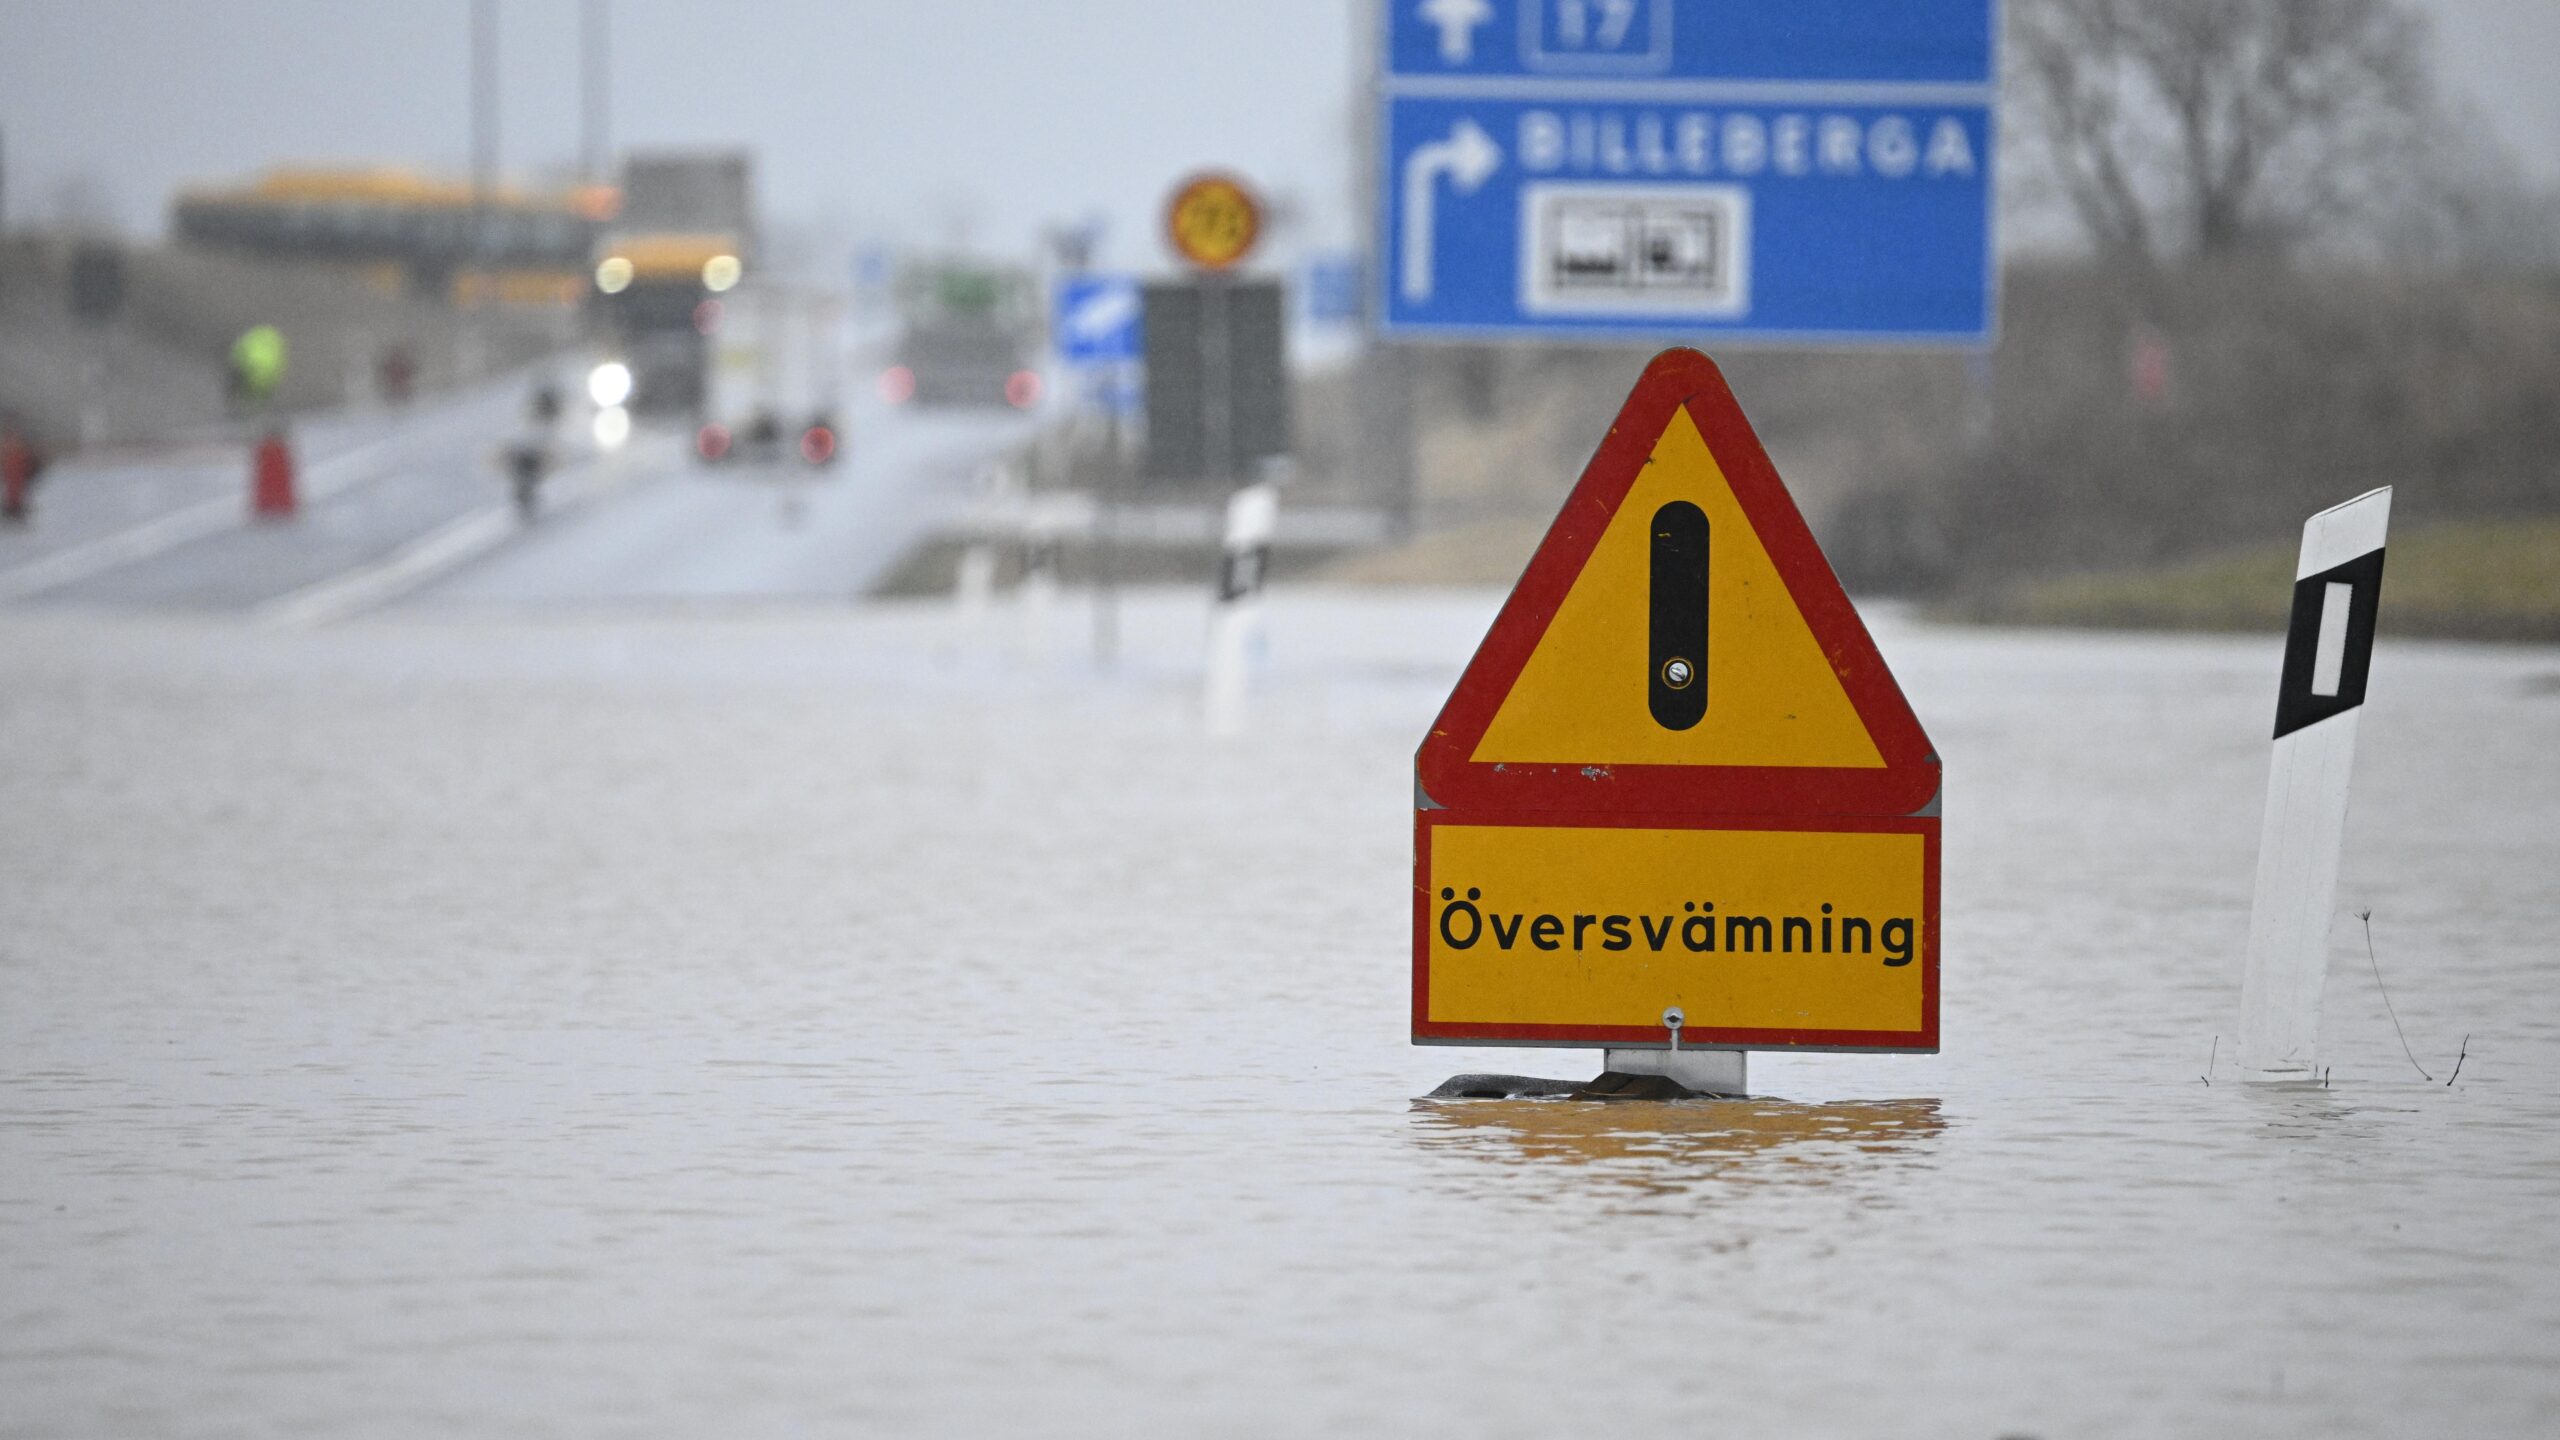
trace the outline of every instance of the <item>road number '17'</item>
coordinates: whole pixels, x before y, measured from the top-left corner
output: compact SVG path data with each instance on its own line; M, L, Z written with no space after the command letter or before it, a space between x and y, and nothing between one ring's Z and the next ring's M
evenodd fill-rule
M1615 50L1623 44L1632 29L1638 13L1640 0L1552 0L1553 42L1557 48Z

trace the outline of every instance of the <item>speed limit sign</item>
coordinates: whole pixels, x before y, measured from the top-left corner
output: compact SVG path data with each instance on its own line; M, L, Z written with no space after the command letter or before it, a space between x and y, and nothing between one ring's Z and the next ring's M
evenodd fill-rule
M1225 174L1208 173L1191 178L1178 187L1168 207L1166 221L1168 236L1175 250L1194 267L1214 271L1228 269L1239 263L1257 242L1261 221L1260 205L1241 181Z

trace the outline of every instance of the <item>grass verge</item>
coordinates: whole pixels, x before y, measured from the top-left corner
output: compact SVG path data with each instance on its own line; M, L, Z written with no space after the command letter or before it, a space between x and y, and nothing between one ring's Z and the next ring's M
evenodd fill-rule
M2389 542L2379 626L2382 634L2504 640L2560 641L2560 516L2529 519L2441 524L2396 535ZM2153 570L2068 576L2027 582L1932 608L1937 618L1984 623L2103 628L2282 631L2287 621L2297 546L2281 544L2236 551Z

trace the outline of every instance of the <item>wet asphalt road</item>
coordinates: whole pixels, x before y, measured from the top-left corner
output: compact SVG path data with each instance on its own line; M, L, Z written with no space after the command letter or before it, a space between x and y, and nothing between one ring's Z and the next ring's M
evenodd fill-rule
M1028 419L1008 413L895 410L865 394L841 413L847 448L832 467L816 470L793 459L704 467L693 460L680 427L647 424L618 452L598 453L584 407L574 406L554 434L562 468L545 487L545 511L532 525L515 524L500 455L523 427L525 376L399 410L377 409L309 421L293 432L304 504L290 521L259 521L248 515L248 439L216 437L167 453L64 462L48 474L32 524L0 533L0 604L251 612L391 567L401 572L378 604L568 606L700 599L848 597L862 592L941 516L963 502L986 463L1028 433ZM477 527L480 538L422 565L411 552L443 533Z

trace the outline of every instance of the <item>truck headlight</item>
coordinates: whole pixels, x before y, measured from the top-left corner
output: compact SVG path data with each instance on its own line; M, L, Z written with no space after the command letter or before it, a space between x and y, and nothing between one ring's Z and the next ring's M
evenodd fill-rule
M618 361L608 361L593 367L587 379L587 391L592 401L600 408L621 407L629 398L633 389L633 377L628 365Z

